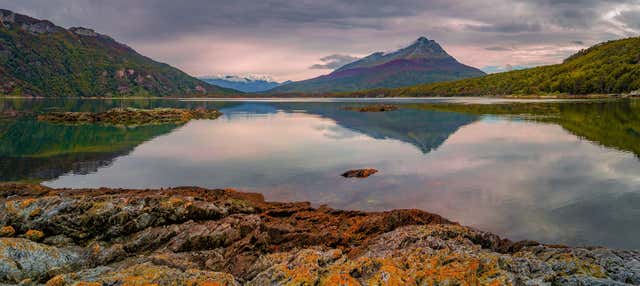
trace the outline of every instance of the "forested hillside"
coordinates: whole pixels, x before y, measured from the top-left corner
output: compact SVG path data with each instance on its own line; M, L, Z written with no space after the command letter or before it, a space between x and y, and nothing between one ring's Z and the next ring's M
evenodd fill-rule
M213 94L226 94L236 92L211 85L190 76L174 67L154 61L138 53L129 47L116 41L109 37L85 28L77 28L65 29L45 20L41 20L0 9L0 95L59 97L76 96L121 96L125 95L146 96L197 96Z
M599 44L590 48L579 52L568 58L561 64L552 65L488 75L482 77L446 82L434 83L394 89L379 89L360 91L342 95L355 96L474 96L497 95L533 95L556 94L610 94L638 92L640 88L640 38L629 38Z

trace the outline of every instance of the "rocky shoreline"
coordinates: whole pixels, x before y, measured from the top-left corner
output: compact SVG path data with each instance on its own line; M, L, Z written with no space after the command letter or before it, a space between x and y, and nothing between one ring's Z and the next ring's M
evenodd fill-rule
M462 226L437 215L417 210L397 210L385 212L340 211L323 206L314 209L307 203L287 203L265 202L261 195L220 189L214 190L192 187L146 190L108 189L52 189L38 185L7 184L0 186L0 250L0 284L49 285L368 285L640 285L640 251L544 245L531 241L513 242L489 233Z
M187 109L167 108L146 109L126 108L115 108L104 112L54 112L38 115L37 118L40 121L65 124L98 124L121 125L145 125L154 124L183 123L195 119L215 119L223 114L217 110L195 109L191 110Z

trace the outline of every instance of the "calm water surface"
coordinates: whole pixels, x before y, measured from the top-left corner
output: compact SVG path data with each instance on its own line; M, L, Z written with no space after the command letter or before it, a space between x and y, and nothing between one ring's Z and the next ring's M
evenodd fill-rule
M244 191L263 193L269 201L309 201L342 209L379 210L414 208L436 213L466 225L493 232L514 240L526 239L575 245L595 245L640 249L640 102L632 100L591 102L530 102L513 105L483 99L461 100L400 100L401 110L382 113L360 113L343 110L347 106L366 104L358 101L339 102L281 101L182 101L160 100L138 101L57 100L0 100L0 107L5 118L0 121L0 181L41 181L50 187L112 187L143 188L191 185L215 188L231 187ZM197 120L181 125L163 125L131 127L54 125L35 121L33 115L52 110L104 110L121 105L140 107L173 106L218 108L226 115L216 120ZM367 179L345 179L339 176L345 169L375 167L379 173Z

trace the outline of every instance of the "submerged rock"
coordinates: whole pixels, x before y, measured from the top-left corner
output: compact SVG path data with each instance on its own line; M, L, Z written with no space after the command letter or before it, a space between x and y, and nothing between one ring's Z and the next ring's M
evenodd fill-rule
M346 110L362 112L380 112L393 111L398 109L398 106L385 104L380 104L376 105L370 105L359 107L347 107L345 108Z
M189 110L185 109L164 108L150 109L120 108L116 108L105 112L96 113L88 112L53 112L40 115L36 118L40 121L69 124L88 124L95 123L100 124L123 125L139 125L154 124L177 123L183 123L193 119L215 119L223 114L216 110L196 109Z
M27 281L52 285L322 285L618 285L640 284L640 252L600 248L580 248L548 246L530 241L515 243L492 234L465 227L433 214L416 210L400 210L384 212L339 211L325 207L313 208L307 203L285 203L265 202L261 195L219 189L213 190L191 187L151 190L103 189L54 189L33 185L1 185L0 190L0 225L15 226L16 238L0 238L0 284ZM39 243L23 238L29 230L41 230L44 237ZM39 208L38 216L29 215Z
M366 169L356 169L347 171L340 176L342 176L346 178L365 178L370 176L378 172L378 170L372 168L368 168Z

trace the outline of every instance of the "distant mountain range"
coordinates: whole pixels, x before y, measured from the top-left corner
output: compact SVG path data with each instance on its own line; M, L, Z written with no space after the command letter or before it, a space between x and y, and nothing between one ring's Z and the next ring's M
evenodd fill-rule
M563 94L574 95L597 94L623 94L640 95L640 37L635 37L602 43L578 52L566 59L560 64L551 65L494 74L456 81L424 84L401 88L366 90L342 94L341 96L357 97L402 96L481 96L508 95L556 95Z
M295 93L299 92L316 93L342 92L376 88L389 88L407 86L424 83L447 81L486 75L481 70L462 64L450 55L435 41L421 37L409 46L391 53L376 52L366 57L341 67L329 74L307 80L294 82L280 86L267 92L272 93Z
M0 95L60 97L77 96L197 96L230 94L239 92L233 90L219 87L206 83L164 63L160 63L141 55L129 47L107 36L99 34L90 29L79 27L67 29L57 26L48 20L40 20L6 10L0 9Z
M269 90L282 85L290 83L290 80L282 83L277 82L266 76L246 75L241 76L235 75L219 75L217 76L208 76L200 77L201 80L214 85L249 93L261 92Z

